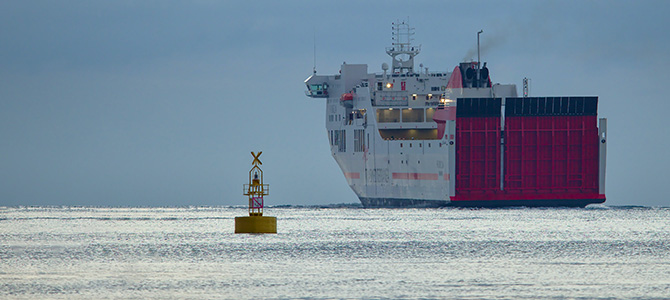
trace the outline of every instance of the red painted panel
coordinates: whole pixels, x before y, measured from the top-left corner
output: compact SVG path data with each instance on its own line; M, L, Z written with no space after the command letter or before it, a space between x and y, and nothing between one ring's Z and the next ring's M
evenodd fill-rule
M447 85L447 88L451 89L456 88L461 88L463 87L462 78L459 66L456 66L454 69L450 78Z
M515 193L548 194L559 193L598 193L598 130L596 126L597 116L514 116L505 118L505 128L504 189L505 193Z
M500 191L500 137L501 139L500 117L458 117L456 123L456 194L459 195L475 193L478 194Z
M456 120L456 107L442 107L444 108L439 108L434 112L433 119L437 124L438 134L438 139L443 139L446 126L446 121ZM453 134L451 138L453 139Z
M597 98L589 97L508 98L505 108L503 175L503 185L501 190L500 181L501 172L500 149L501 136L499 118L491 114L495 109L481 99L458 99L458 108L456 122L456 195L451 197L451 201L512 201L516 204L520 201L569 200L605 200L605 195L598 192L599 143L596 112Z
M540 194L536 193L519 194L515 193L487 193L485 194L467 194L454 196L449 199L452 201L522 201L545 200L554 200L558 199L569 200L594 199L599 199L603 200L606 199L605 194L591 193L544 193Z
M360 173L358 172L344 172L344 174L345 178L354 179L360 179Z

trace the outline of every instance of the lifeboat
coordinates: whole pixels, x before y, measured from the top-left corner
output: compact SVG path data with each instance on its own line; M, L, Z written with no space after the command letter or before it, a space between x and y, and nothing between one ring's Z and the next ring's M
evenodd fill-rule
M351 93L345 93L341 95L340 99L340 103L344 106L350 108L354 107L353 106L353 102L354 94L350 92Z

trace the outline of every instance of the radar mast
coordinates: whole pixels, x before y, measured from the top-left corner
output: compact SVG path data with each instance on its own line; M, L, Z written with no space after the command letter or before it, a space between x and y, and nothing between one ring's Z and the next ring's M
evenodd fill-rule
M392 46L386 48L386 53L392 57L392 73L413 73L414 61L414 57L419 54L421 46L411 46L412 37L414 34L414 28L410 27L409 24L404 21L397 21L392 23L392 27L393 31L392 36L393 41Z

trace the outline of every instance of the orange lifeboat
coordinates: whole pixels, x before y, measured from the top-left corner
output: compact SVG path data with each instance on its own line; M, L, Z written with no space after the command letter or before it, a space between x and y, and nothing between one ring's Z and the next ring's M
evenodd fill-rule
M340 102L343 106L351 108L352 106L353 108L353 97L354 97L353 93L349 92L351 93L346 93L342 94L340 98Z

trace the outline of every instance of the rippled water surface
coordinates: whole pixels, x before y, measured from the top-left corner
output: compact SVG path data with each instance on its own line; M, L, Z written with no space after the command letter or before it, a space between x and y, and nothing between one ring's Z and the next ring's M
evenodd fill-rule
M119 299L172 299L346 298L535 299L539 298L670 299L670 208L632 208L597 206L583 209L370 209L348 208L269 208L265 214L278 217L278 235L234 234L234 217L247 214L246 208L0 208L0 299Z

